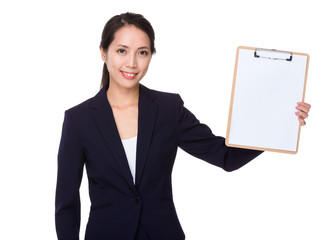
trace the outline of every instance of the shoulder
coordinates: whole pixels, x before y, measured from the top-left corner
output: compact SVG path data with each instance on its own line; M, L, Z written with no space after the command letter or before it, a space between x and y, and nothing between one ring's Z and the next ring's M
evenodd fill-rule
M90 114L90 109L99 107L99 106L107 104L106 91L105 89L100 89L100 91L94 96L70 108L65 111L65 114L69 115L74 118L82 118ZM168 107L183 105L183 102L179 94L151 89L141 84L140 87L140 94L145 98L156 103L161 106L170 106Z
M90 98L70 108L65 111L65 114L73 115L73 116L85 114L83 113L88 112L89 107L91 104L93 97Z
M88 113L91 108L98 108L102 105L108 104L107 103L106 89L107 88L103 87L94 95L96 96L91 97L88 99L66 110L66 112L70 113L74 115L77 114L81 114Z
M68 124L74 128L78 132L79 132L83 129L87 129L87 127L91 125L93 120L92 115L92 107L94 100L98 94L96 94L96 95L85 100L78 104L71 107L66 110L65 109L64 118L64 122Z
M183 102L179 94L177 93L166 92L152 89L146 87L142 85L141 86L141 92L145 95L149 97L152 101L154 101L158 103L167 103L171 104L172 103Z
M91 120L91 115L92 109L97 107L103 104L106 100L106 96L105 89L101 89L94 95L96 96L91 97L76 105L70 108L65 111L65 117L72 119L76 122L84 122L89 121L90 118Z

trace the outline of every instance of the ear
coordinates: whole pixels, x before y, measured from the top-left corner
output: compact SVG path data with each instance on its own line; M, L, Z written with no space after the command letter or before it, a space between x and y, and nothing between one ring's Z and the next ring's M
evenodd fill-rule
M106 52L101 46L100 48L101 56L102 60L106 63L106 62L107 56L106 58L107 54Z

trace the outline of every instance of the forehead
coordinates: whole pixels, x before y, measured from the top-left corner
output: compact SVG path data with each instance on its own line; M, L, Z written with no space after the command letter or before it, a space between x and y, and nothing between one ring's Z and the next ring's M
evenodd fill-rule
M114 37L114 39L111 45L126 45L126 46L135 48L138 47L148 47L149 49L150 44L150 40L147 34L142 30L132 25L127 25L129 26L124 26L116 31Z

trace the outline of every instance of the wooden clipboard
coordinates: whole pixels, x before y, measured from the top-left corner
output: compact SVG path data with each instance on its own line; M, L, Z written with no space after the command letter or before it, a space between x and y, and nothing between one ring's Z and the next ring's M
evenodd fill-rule
M297 102L304 101L309 61L309 55L304 53L289 52L248 47L237 47L236 58L230 105L226 139L226 145L232 147L287 153L297 153L299 144L300 129L300 125L295 114Z

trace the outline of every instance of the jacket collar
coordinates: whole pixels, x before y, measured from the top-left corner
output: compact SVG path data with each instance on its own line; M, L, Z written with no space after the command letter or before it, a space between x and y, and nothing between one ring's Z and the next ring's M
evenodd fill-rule
M106 93L107 89L103 87L92 100L91 105L93 109L93 115L97 125L101 132L117 164L126 180L134 191L138 191L133 182L133 179L126 157L125 153L117 128L111 107L107 99ZM137 143L136 166L136 177L135 182L136 186L139 186L144 171L147 158L147 154L149 150L153 133L158 108L154 100L157 96L154 91L151 90L140 84L139 92L138 115L138 130Z
M102 105L106 104L107 102L109 106L106 93L108 88L104 87L100 89L100 90L93 98L91 103L91 107L97 109ZM154 101L157 97L157 95L150 89L141 84L139 86L139 99L140 101L143 97L146 100L150 101Z

